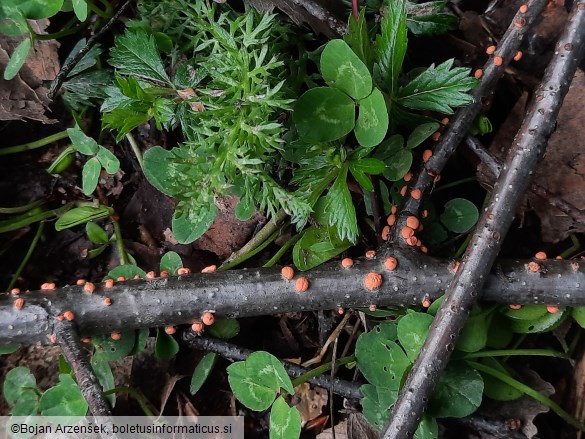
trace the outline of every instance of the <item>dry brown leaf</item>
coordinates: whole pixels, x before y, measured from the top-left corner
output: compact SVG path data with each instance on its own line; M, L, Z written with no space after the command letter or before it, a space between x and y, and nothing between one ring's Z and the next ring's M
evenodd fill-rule
M313 387L308 383L303 383L295 388L295 394L300 400L300 402L294 406L299 410L303 424L321 415L323 408L328 402L328 394L327 390L317 386Z
M59 70L59 60L57 50L59 43L54 40L44 41L36 40L22 68L14 79L7 81L0 77L0 120L20 120L29 119L39 121L46 124L58 122L48 117L44 114L50 102L46 95L48 90L44 85L44 81L50 81L54 79ZM0 66L6 66L14 49L22 41L23 37L11 37L0 34ZM29 22L34 31L42 34L49 23L48 19Z

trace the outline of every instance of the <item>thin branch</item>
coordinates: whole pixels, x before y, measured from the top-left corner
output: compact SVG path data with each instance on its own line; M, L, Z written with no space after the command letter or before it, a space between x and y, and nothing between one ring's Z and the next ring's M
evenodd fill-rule
M78 385L87 403L92 414L101 424L106 426L108 431L112 432L113 420L110 405L103 394L103 390L98 379L93 371L74 326L69 320L56 321L54 329L57 342L61 348L64 357L72 368ZM118 437L113 433L100 433L103 439L115 439Z
M479 84L471 93L474 100L472 104L458 110L450 122L441 140L435 147L431 158L425 163L412 188L420 190L422 194L428 191L433 185L435 177L441 173L452 154L467 135L470 127L482 108L482 101L492 95L496 85L502 74L517 52L523 39L539 16L547 0L530 0L528 4L528 11L523 14L518 12L501 40L496 52L489 58L483 69L483 75ZM403 245L404 240L400 238L400 233L408 215L415 215L420 212L423 197L417 198L407 197L401 213L392 232L391 241ZM497 65L493 62L496 56L502 57L502 65Z
M133 0L126 0L126 1L104 26L94 35L90 38L85 46L63 66L53 81L47 94L49 99L53 99L70 72L77 64L89 51L105 33L107 33L113 25L130 5Z
M217 317L229 318L246 317L279 313L346 308L367 308L371 305L417 307L426 299L432 300L442 295L453 278L453 260L438 259L412 250L399 248L380 251L373 260L358 259L350 269L344 269L338 261L330 262L303 274L311 282L308 291L299 294L295 288L295 280L289 281L283 279L278 269L250 269L119 282L107 289L105 283L95 285L93 294L86 292L87 286L67 286L59 289L28 292L18 295L0 294L0 344L21 343L25 345L48 342L58 315L67 310L74 312L78 331L84 337L116 331L124 332L139 328L146 328L194 323L206 311L214 311ZM527 265L531 260L499 260L493 274L485 276L487 280L481 299L506 304L523 304L534 303L570 306L585 305L585 262L550 260L539 261L541 270L535 273L528 270ZM381 273L383 280L381 288L373 292L364 288L364 277L371 272ZM385 259L390 256L396 258L399 264L395 270L389 272L384 266ZM17 299L23 299L22 308L15 309Z
M529 189L532 193L540 197L550 205L558 209L572 218L574 221L585 225L585 211L579 209L575 206L561 198L555 195L545 188L537 183L533 183ZM478 139L469 135L466 139L466 144L471 151L475 153L478 157L495 177L498 178L502 164L486 150Z
M513 220L514 215L539 159L543 156L548 139L552 133L557 116L585 47L585 0L579 0L574 3L573 10L555 49L555 53L531 104L496 184L489 203L476 227L460 268L457 272L446 293L445 299L434 320L422 349L409 374L394 406L392 418L384 436L388 439L410 439L415 432L440 375L446 366L452 350L501 247L504 238Z
M240 347L228 342L208 337L200 337L196 336L192 333L186 332L184 338L192 348L200 350L214 352L228 359L235 361L244 361L253 351ZM360 384L336 378L333 379L326 375L320 375L310 379L309 382L315 385L329 389L333 386L335 393L345 398L356 400L361 399L361 394L359 390ZM286 361L283 361L284 368L291 377L296 378L309 372L311 370Z

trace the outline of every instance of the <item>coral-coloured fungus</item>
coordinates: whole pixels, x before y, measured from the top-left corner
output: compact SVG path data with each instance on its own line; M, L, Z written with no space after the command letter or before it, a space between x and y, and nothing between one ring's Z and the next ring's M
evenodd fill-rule
M364 278L364 287L368 290L372 291L380 289L383 279L382 280L382 275L379 273L373 272L369 272Z
M513 56L514 61L518 61L522 58L523 54L522 51L517 51L517 52L514 57Z
M112 288L114 285L114 280L112 279L106 279L104 285L105 288Z
M420 223L417 217L415 216L408 216L406 220L406 226L407 226L414 230L418 228L420 224Z
M85 284L86 282L86 280L84 279L77 279L76 281L76 285L80 286Z
M407 172L404 176L403 178L405 182L409 182L412 179L413 175L411 172Z
M73 321L75 318L75 316L73 312L69 310L68 310L64 312L63 315L64 318L69 321Z
M56 287L55 283L51 283L50 282L46 283L43 283L40 288L42 290L54 290Z
M122 334L119 332L112 332L111 334L111 338L116 341L120 340L122 338Z
M213 324L215 320L214 314L208 311L202 314L201 319L204 325L209 326L213 325Z
M397 262L396 258L392 257L389 257L385 259L384 264L385 269L392 271L396 269L397 267Z
M83 287L83 289L86 293L91 294L95 291L95 286L93 283L89 282L87 282Z
M381 237L383 241L387 241L389 239L390 233L390 226L384 226L382 230Z
M103 300L103 304L106 306L111 306L112 302L111 298L107 297L106 296Z
M495 66L501 66L503 63L503 58L500 56L496 56L493 61Z
M14 308L18 310L22 309L24 305L24 300L23 298L19 298L15 300L14 304Z
M414 235L414 231L413 228L406 226L401 229L401 234L402 238L407 239L413 236Z
M217 266L215 265L211 265L206 267L201 270L201 273L212 273L216 271L217 270Z
M496 47L495 45L491 45L486 48L486 54L491 55L496 51Z
M546 252L540 251L535 254L535 258L539 260L546 260L547 258Z
M513 304L509 305L509 308L513 310L518 310L522 308L522 305L518 304Z
M187 275L191 273L191 269L190 269L186 267L182 267L178 269L177 272L179 276Z
M346 269L351 267L352 265L353 267L354 261L350 258L344 258L341 262L342 267Z
M173 326L166 326L165 329L165 333L169 335L171 335L176 333L176 328Z
M167 277L169 276L169 272L166 270L162 270L160 273L160 277Z
M366 259L371 260L375 258L376 256L376 251L372 250L368 250L367 252L366 250L365 257Z
M396 215L394 214L390 214L387 219L387 223L389 226L393 226L395 224L396 220Z
M203 331L204 327L204 326L203 322L199 321L197 321L192 324L191 329L194 332L199 333Z
M483 70L481 69L476 69L474 72L474 76L476 79L480 79L483 75Z
M281 270L281 275L284 279L291 280L293 279L294 275L294 270L292 267L288 266L284 266Z
M522 4L519 9L519 12L524 14L528 12L528 6L526 4Z
M411 197L416 200L418 200L421 198L422 194L420 189L413 189L411 192Z
M428 149L424 151L422 155L422 159L425 163L431 158L433 154L431 150L429 149Z
M534 272L538 272L540 268L540 265L537 263L533 261L532 261L528 263L528 267L529 271Z
M18 288L14 288L11 290L11 294L14 295L19 295L21 292L22 291Z
M547 305L547 312L554 314L559 312L559 307L557 306L551 305Z
M150 271L146 273L146 279L155 279L156 277L156 273L154 271Z
M295 287L296 291L300 293L305 292L308 290L310 283L307 277L300 277L296 279L295 283Z

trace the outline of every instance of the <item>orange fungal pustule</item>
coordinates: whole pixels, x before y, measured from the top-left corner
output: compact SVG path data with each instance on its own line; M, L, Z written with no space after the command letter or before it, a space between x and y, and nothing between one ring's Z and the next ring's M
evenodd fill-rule
M513 310L518 310L522 308L522 305L518 304L511 304L510 303L509 308Z
M111 298L107 297L106 296L103 300L104 307L105 306L111 306L112 302Z
M421 190L419 189L413 189L411 192L411 197L416 200L418 200L421 198L422 194Z
M393 226L395 224L396 220L396 215L394 214L390 214L387 219L387 223L389 226Z
M420 222L416 216L408 216L406 220L406 226L410 227L411 229L415 230L419 227L420 223Z
M295 273L293 268L290 266L283 266L281 270L281 275L284 279L288 280L292 280L293 278Z
M201 270L201 273L212 273L216 271L217 270L217 266L215 265L211 265L206 267Z
M56 287L55 283L49 282L45 283L43 283L40 288L42 290L54 290Z
M397 210L397 207L394 203L391 207L391 214L396 214Z
M486 48L486 54L491 55L496 52L497 47L495 45L491 45Z
M538 260L546 260L547 258L547 254L545 252L541 251L540 251L535 254L535 258Z
M422 158L423 162L425 162L426 163L432 156L433 155L432 150L428 149L424 151L423 150Z
M160 277L167 277L169 276L169 272L166 270L162 270L160 273Z
M513 56L514 61L518 61L522 58L523 54L523 52L521 51L517 51L517 52L514 57Z
M523 14L527 13L528 11L528 6L526 4L522 4L519 9L519 12Z
M438 131L436 131L436 132L432 134L431 139L436 142L438 142L441 138L441 133ZM426 161L424 158L423 159L423 161ZM430 159L430 156L429 157Z
M416 236L412 236L406 239L407 244L410 246L416 246L419 241Z
M503 58L500 56L495 56L493 60L494 65L499 66L501 66L503 63Z
M401 188L400 193L400 195L403 196L405 196L408 189L409 188L405 185Z
M182 267L177 270L178 275L181 276L187 275L191 273L191 269L186 267Z
M146 279L155 279L156 277L156 273L154 271L150 271L146 273Z
M397 259L393 257L389 257L385 259L384 264L385 269L392 271L396 269L398 264Z
M176 333L176 328L173 326L166 326L165 329L164 328L166 334L171 335Z
M211 312L207 311L202 314L201 319L204 325L209 326L213 325L215 318L214 314Z
M199 321L195 321L191 326L191 330L196 333L199 333L203 331L204 327L204 326L203 322Z
M382 285L383 279L381 274L376 272L368 272L364 277L364 286L367 290L374 291L380 289Z
M531 272L538 272L540 269L540 265L536 262L532 261L528 263L528 270Z
M19 295L21 292L22 291L18 288L12 288L10 292L13 295Z
M73 312L69 310L68 310L64 312L63 315L64 318L69 321L73 321L75 318L75 316Z
M14 303L14 308L18 310L22 309L24 306L24 299L22 298L17 298Z
M349 258L344 258L343 260L342 258L341 264L344 269L347 269L353 266L354 262L353 259Z
M386 225L388 226L384 226L382 230L381 237L383 241L387 241L389 239L390 233L390 226Z
M558 306L554 305L547 305L547 312L551 313L552 314L558 313L560 309L559 308Z
M401 234L402 238L407 239L413 236L414 234L414 229L410 227L406 226L404 226L401 230Z
M122 338L122 334L121 333L116 331L111 333L111 339L114 339L112 340L117 341L121 339Z
M305 277L300 277L296 279L295 284L295 290L300 293L306 292L309 288L310 284L309 279Z
M376 251L374 250L367 250L365 254L365 258L369 260L373 260L376 256Z
M412 178L413 176L412 172L407 172L404 176L403 178L405 182L409 182Z
M95 286L94 284L90 282L86 282L83 287L83 289L86 293L91 294L95 291Z
M53 344L57 343L57 338L55 334L51 334L49 337L50 342Z
M474 72L474 76L476 79L480 79L483 75L483 70L481 69L476 69Z
M123 282L127 280L128 279L124 276L118 276L118 278L116 280L119 282Z
M85 284L86 282L86 280L84 279L77 279L76 281L76 285L80 286Z
M427 299L426 297L425 297L422 302L422 306L425 308L429 308L431 306L431 302L428 297Z
M112 279L106 279L104 283L104 287L107 288L113 288L114 284L114 280Z

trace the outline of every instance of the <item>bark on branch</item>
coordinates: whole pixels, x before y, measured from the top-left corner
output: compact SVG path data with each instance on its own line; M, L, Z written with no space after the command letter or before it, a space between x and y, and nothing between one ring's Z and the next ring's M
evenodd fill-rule
M0 320L3 324L0 334L0 344L21 343L26 345L38 342L48 343L50 335L54 333L58 315L69 309L73 312L79 333L84 336L143 328L193 323L205 311L215 312L217 317L245 317L279 313L329 309L367 307L372 304L379 306L418 306L425 298L434 299L442 295L453 278L454 261L434 258L410 249L386 249L379 252L373 260L356 260L351 268L343 269L338 261L329 263L303 274L298 273L292 281L284 280L278 269L233 270L213 273L120 282L110 289L98 283L93 294L86 293L83 286L69 286L53 290L45 290L23 293L17 296L6 294L0 296ZM528 260L502 260L496 264L495 272L486 276L487 281L481 296L482 300L511 304L539 303L572 306L585 305L585 263L555 260L540 261L540 272L534 273L527 269ZM364 276L371 272L381 273L383 281L380 290L370 291L364 287ZM308 291L299 294L295 288L295 280L303 275L311 282ZM390 272L384 266L386 257L395 257L399 266ZM24 299L22 309L14 309L18 299ZM103 301L110 298L111 305L107 306Z

